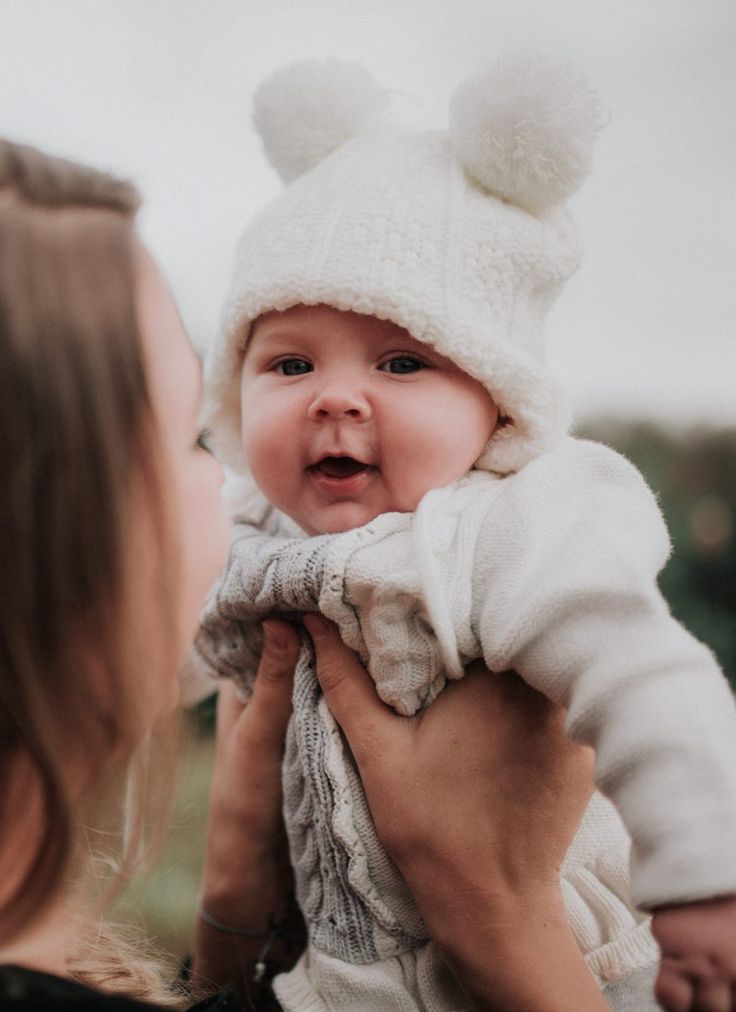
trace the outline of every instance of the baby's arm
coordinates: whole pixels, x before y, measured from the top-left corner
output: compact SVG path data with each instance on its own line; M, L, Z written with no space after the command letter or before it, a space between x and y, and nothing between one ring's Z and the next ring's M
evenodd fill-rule
M736 709L730 689L710 652L673 619L655 581L669 554L669 539L657 503L638 472L618 454L595 444L572 440L501 481L477 474L466 487L429 493L414 518L399 526L389 515L368 526L372 536L351 554L341 554L333 603L350 608L370 650L370 667L383 698L395 706L396 685L390 672L417 669L416 663L385 653L386 629L410 631L409 646L422 658L422 630L445 628L444 645L455 643L458 660L481 655L492 670L517 669L529 683L569 711L566 726L570 737L597 749L596 782L618 807L632 837L632 894L636 905L656 912L663 936L676 911L688 928L672 932L672 946L680 939L683 952L699 923L711 924L719 951L710 954L725 969L736 956L736 929L720 933L725 918L714 916L714 902L703 897L736 895ZM343 546L335 545L328 558L325 584L328 588L334 559ZM431 565L422 565L415 549L431 546ZM692 938L693 960L711 944ZM425 635L428 659L438 655L437 643ZM425 677L411 705L430 684Z
M736 893L736 708L730 688L709 650L673 619L655 581L669 554L669 539L657 502L638 471L620 455L598 444L571 439L525 466L518 474L499 479L476 473L456 486L428 493L414 516L387 514L363 528L363 543L332 566L343 543L337 541L328 554L324 584L328 590L334 571L339 576L332 602L320 599L321 610L335 619L327 604L348 605L370 651L370 669L383 699L395 706L408 677L421 676L412 688L411 706L430 701L444 676L432 668L440 653L432 629L442 641L446 669L456 678L469 658L482 656L491 671L517 670L530 685L567 710L566 730L572 739L596 749L596 783L615 803L632 838L632 899L642 910ZM456 662L450 665L454 638Z
M485 661L491 669L516 668L529 683L569 711L566 727L572 739L596 748L596 783L616 804L632 837L632 899L643 910L736 893L736 709L731 691L709 650L673 619L655 583L670 546L657 503L638 472L620 456L596 444L570 440L558 451L537 459L505 482L505 492L487 516L474 565L473 625L482 640Z
M261 621L272 614L287 615L320 610L338 624L343 640L367 662L371 651L371 633L376 627L383 640L376 645L376 658L394 674L397 666L415 671L413 660L421 654L422 671L429 667L436 676L441 666L430 629L420 620L419 645L409 657L408 640L395 644L392 637L384 638L386 610L393 616L395 629L403 628L404 605L414 623L421 603L418 586L412 576L410 526L412 515L393 513L379 516L367 526L337 534L312 537L283 537L279 532L267 533L261 524L238 522L233 526L230 554L225 570L205 605L190 662L193 675L232 677L247 698L262 648ZM400 588L387 579L386 552L400 578ZM364 605L372 620L363 627L360 605ZM348 589L344 576L348 565L355 576ZM397 591L401 593L402 603L397 611ZM357 600L350 597L349 588L357 593ZM412 583L412 594L404 583Z
M269 615L295 613L317 609L325 554L330 536L305 539L270 536L251 524L237 522L232 530L230 556L224 572L205 605L191 659L192 666L206 674L233 678L244 697L249 697L262 648L261 622Z
M662 951L661 966L656 988L657 1001L669 1012L685 1012L692 1009L721 1011L736 1009L736 894L724 897L662 908L654 912L652 927L653 933Z

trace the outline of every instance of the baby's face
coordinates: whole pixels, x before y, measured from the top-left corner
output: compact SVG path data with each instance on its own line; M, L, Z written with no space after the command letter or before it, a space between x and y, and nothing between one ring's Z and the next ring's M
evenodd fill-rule
M382 512L414 510L425 492L457 479L469 469L485 447L498 419L498 409L483 385L393 323L320 305L295 307L261 316L253 327L244 358L241 386L244 447L252 474L269 500L311 534L338 532L367 523Z

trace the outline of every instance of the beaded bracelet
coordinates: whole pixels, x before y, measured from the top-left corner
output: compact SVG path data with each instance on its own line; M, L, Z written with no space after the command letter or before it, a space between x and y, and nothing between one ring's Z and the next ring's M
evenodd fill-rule
M200 900L197 907L197 914L204 922L215 929L228 934L246 938L258 938L265 937L266 941L255 959L253 979L255 983L262 983L267 971L266 959L275 940L286 927L286 918L280 922L274 922L273 918L269 918L269 923L267 929L263 931L250 930L225 924L214 917L206 910Z

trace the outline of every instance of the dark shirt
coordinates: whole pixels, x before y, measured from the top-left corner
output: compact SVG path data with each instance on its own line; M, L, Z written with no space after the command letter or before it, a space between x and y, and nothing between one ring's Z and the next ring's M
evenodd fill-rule
M163 1012L162 1007L122 996L103 993L67 979L14 966L0 966L0 1012L85 1012ZM191 1006L189 1012L245 1012L244 1007L231 992L221 992Z

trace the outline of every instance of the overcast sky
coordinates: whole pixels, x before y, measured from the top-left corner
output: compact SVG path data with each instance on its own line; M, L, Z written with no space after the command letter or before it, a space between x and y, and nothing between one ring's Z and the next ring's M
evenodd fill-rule
M570 204L585 248L585 261L554 309L548 326L549 362L572 390L579 418L599 413L644 416L675 424L736 424L736 4L731 0L261 0L0 0L0 134L132 177L146 199L140 228L171 282L194 340L202 346L216 327L237 236L250 216L281 187L250 124L250 98L261 78L294 59L337 56L362 62L381 84L402 94L403 118L414 117L419 125L444 126L449 94L465 76L508 52L530 48L575 61L598 91L610 120L597 145L593 173Z

